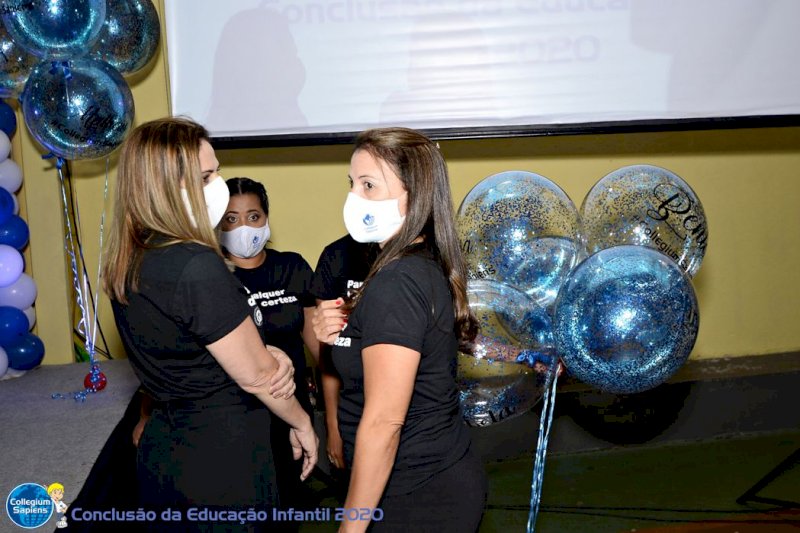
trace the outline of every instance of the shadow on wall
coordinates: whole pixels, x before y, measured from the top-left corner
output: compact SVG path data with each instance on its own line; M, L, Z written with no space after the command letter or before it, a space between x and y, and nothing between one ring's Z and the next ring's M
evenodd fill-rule
M211 132L234 129L238 131L251 131L264 130L276 125L286 125L293 128L307 126L307 121L298 103L298 97L305 83L306 75L305 68L297 53L297 48L286 17L269 7L260 7L238 13L227 22L221 33L214 60L213 83L208 115L205 124ZM246 106L241 105L241 87L247 87L251 104Z

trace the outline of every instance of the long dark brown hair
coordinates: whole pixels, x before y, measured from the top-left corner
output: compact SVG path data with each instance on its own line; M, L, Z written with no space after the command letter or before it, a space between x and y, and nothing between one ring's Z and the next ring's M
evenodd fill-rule
M356 139L353 152L365 151L377 159L386 162L400 178L407 193L407 212L404 222L396 234L387 241L372 267L364 283L363 290L378 271L391 262L408 253L416 241L422 236L424 246L432 252L434 258L440 265L449 283L455 314L455 329L460 344L464 349L471 344L477 332L477 322L469 307L466 292L467 283L466 270L455 229L454 213L447 166L438 146L426 136L415 130L404 128L379 128L363 131ZM350 305L356 306L360 295L360 290Z

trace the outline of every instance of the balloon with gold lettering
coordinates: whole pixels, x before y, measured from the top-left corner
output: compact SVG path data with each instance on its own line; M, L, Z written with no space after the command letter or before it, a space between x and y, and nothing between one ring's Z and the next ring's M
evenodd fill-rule
M107 61L124 75L135 73L144 67L156 53L160 36L160 24L156 10L151 0L107 0L106 18L98 39L91 50L90 55L95 58Z
M672 259L692 278L697 272L705 254L708 236L708 228L703 206L693 190L685 181L670 171L653 165L631 165L611 172L596 183L585 198L580 211L588 252L592 253L617 245L626 244L644 246L655 249Z
M632 393L644 391L662 383L676 372L687 359L694 345L698 331L699 319L697 301L689 276L673 261L660 252L649 247L632 245L621 245L602 250L592 255L575 268L562 288L555 305L555 334L557 350L565 365L573 376L604 391L615 393Z
M566 193L549 179L535 173L522 171L507 171L487 177L480 182L467 194L458 211L457 228L470 279L490 279L507 283L526 293L542 306L550 307L566 277L582 255L582 246L578 211Z
M468 424L474 426L486 426L513 418L526 412L540 400L557 363L551 317L546 309L538 305L524 293L506 284L490 280L473 280L468 283L467 294L470 308L479 321L479 331L470 353L459 353L457 379L462 410Z
M86 54L99 35L106 13L106 0L16 0L2 2L2 20L8 32L16 43L40 58L56 60L64 60Z
M69 160L98 158L108 154L120 145L132 125L134 114L134 102L130 89L121 74L108 63L85 57L62 63L42 62L35 67L30 75L21 98L25 123L36 140L58 157Z

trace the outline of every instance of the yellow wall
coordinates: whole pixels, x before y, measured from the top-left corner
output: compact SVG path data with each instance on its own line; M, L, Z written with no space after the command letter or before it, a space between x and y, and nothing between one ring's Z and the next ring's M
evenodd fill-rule
M800 294L800 128L764 129L598 135L457 141L441 142L441 148L449 163L454 197L458 203L477 182L491 174L506 170L529 170L546 176L565 189L578 207L591 186L608 172L625 165L646 163L666 167L688 181L702 202L709 222L709 246L701 270L693 280L700 304L700 332L692 357L696 359L800 351L800 329L795 325ZM218 151L225 178L244 174L264 182L270 194L272 238L275 249L299 251L314 266L323 246L346 232L341 219L350 149L346 145ZM38 284L37 331L47 346L45 364L71 361L69 304L71 276L63 255L63 218L56 172L40 159L40 150L20 125L12 155L24 169L24 195L31 234L29 270ZM86 258L95 282L106 160L75 163L73 167L82 222ZM131 82L136 104L136 123L168 114L168 89L163 49L149 71ZM101 323L115 358L123 356L106 299L100 307ZM114 160L112 155L110 175L113 186Z

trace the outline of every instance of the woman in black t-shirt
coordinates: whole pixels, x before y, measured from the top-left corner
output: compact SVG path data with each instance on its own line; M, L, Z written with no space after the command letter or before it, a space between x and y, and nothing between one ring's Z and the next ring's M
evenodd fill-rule
M481 462L470 451L470 437L461 417L455 380L456 358L459 345L470 345L478 328L467 303L465 270L454 227L453 209L446 165L437 145L418 132L403 128L367 130L358 136L350 165L351 190L344 207L345 226L356 241L380 243L382 250L362 287L344 308L350 314L337 324L335 320L321 320L315 331L320 339L333 345L333 362L342 379L338 418L348 463L352 464L351 479L344 508L375 509L366 513L346 513L340 531L364 531L373 519L374 530L406 531L467 532L477 530L486 499L486 479ZM320 304L320 313L331 316L341 312L335 301Z
M304 344L316 360L320 344L314 335L310 318L315 308L315 298L310 294L313 272L302 256L294 252L283 252L264 248L271 235L269 223L269 198L263 185L249 178L238 177L226 180L230 196L228 206L220 224L220 243L227 258L235 265L234 274L244 287L253 320L257 327L264 343L281 349L291 357L298 400L309 415L313 416L306 379L306 362ZM310 509L316 505L306 495L300 479L302 463L294 460L288 438L291 427L278 418L273 416L271 430L281 508Z
M253 530L270 524L230 522L230 513L239 510L265 510L275 503L274 469L269 438L269 410L293 426L290 435L296 456L304 456L303 476L309 475L316 461L318 442L309 417L294 396L274 398L269 383L278 365L258 334L240 284L227 269L213 229L227 208L228 190L218 173L219 166L205 128L187 119L173 118L147 122L131 132L120 152L113 223L110 232L103 273L104 288L112 301L116 324L132 366L147 394L154 400L153 413L142 434L137 451L137 476L140 506L161 516L160 510L168 508L181 514L184 523L142 523L143 530L151 526L161 530ZM191 517L191 511L223 512L203 525Z

